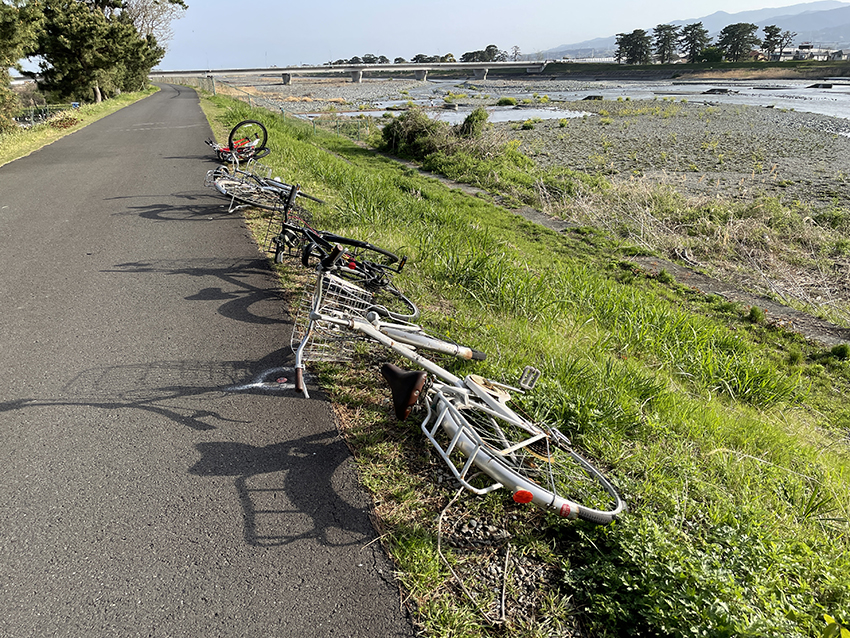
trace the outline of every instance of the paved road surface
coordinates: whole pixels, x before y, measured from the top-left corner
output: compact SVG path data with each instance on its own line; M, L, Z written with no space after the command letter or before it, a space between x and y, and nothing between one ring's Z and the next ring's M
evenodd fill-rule
M413 636L388 565L368 520L368 498L358 489L352 460L335 433L327 404L297 398L290 383L279 386L274 381L287 375L289 326L271 274L242 224L202 182L212 154L202 141L211 134L192 90L165 85L161 92L0 169L0 554L0 637L199 636Z

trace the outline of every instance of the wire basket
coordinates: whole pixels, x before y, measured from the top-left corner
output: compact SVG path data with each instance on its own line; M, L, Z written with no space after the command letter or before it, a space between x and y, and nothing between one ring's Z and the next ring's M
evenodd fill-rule
M272 169L271 167L256 160L250 158L245 165L244 170L259 179L266 179L271 178L272 173Z
M356 285L331 274L325 274L322 279L321 295L317 305L318 290L307 290L303 295L294 320L291 344L293 352L298 348L308 329L310 312L315 308L320 314L344 317L354 315L363 317L374 305L372 294ZM355 331L327 322L315 321L302 357L304 361L317 361L340 362L349 361L354 351L354 341L363 341Z

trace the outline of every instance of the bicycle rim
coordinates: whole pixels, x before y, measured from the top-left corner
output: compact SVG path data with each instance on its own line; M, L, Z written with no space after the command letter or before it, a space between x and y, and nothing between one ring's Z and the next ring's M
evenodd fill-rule
M229 135L228 142L228 147L230 151L239 153L252 148L251 155L255 155L261 150L266 148L268 138L268 134L264 125L260 122L253 120L245 120L234 126Z
M616 489L603 473L572 448L568 439L555 429L535 425L518 416L508 406L506 412L512 416L506 419L484 403L473 400L466 406L449 406L441 424L450 438L458 435L458 448L465 457L473 457L473 463L491 478L511 490L517 502L533 502L566 518L579 518L599 524L608 524L626 508Z
M215 187L222 194L232 198L242 203L260 208L271 210L278 210L282 204L280 196L275 192L262 189L255 183L234 177L224 175L215 179Z

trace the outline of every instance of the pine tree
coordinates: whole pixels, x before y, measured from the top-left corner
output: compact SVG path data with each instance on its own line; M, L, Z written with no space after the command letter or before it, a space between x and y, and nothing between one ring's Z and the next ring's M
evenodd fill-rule
M717 46L724 54L728 61L737 62L755 47L759 46L763 43L756 35L757 25L749 23L736 23L727 26L722 29L718 37Z
M699 62L701 56L701 52L707 47L710 41L709 34L701 22L696 22L683 27L679 39L680 47L691 64Z
M781 33L781 29L775 25L763 26L764 36L762 43L762 50L768 58L771 58L779 46Z
M654 52L657 57L659 62L663 64L671 62L676 52L680 33L680 28L669 24L663 24L656 26L653 30L653 40Z
M624 60L628 64L648 64L651 62L652 50L652 45L651 38L645 30L639 29L627 34L617 34L617 48L615 54L618 63Z
M41 57L38 87L58 99L73 98L100 102L104 96L145 86L147 74L165 54L152 35L142 37L126 15L121 10L121 0L45 0L44 5L44 21L33 53Z
M11 89L11 79L8 68L19 68L19 61L25 56L35 42L42 15L39 5L19 0L0 0L0 132L14 126L12 116L17 105L17 97Z

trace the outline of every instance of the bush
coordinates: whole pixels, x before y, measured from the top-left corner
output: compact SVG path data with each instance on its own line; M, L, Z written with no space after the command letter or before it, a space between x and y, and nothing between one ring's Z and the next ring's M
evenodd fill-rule
M448 126L444 123L433 120L420 108L412 108L385 126L382 132L383 141L386 149L395 154L416 159L421 159L441 148L449 132Z
M486 110L482 107L476 107L465 119L463 123L456 128L457 135L464 138L477 138L481 137L489 116Z
M837 359L842 360L847 360L850 356L850 344L845 343L834 346L831 350L831 354Z
M517 99L510 97L501 97L496 104L498 106L515 106L517 103Z

